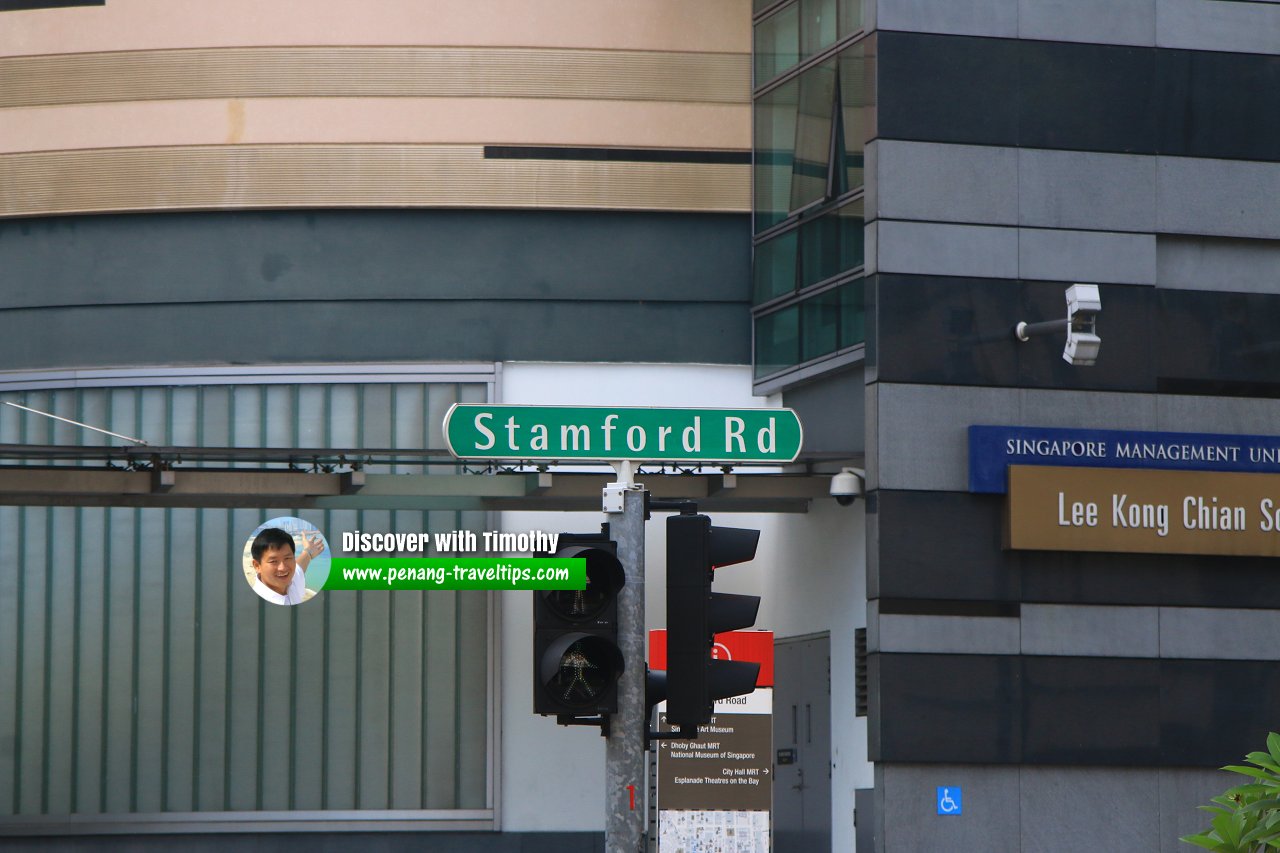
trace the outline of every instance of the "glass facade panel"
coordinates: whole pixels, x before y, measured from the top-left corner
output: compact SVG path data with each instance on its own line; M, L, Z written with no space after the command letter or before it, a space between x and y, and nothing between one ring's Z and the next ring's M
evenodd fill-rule
M782 221L789 214L790 202L800 85L796 79L757 99L754 112L754 185L755 231L760 232Z
M0 539L8 552L0 571L0 746L0 791L0 816L133 814L176 812L482 809L489 807L489 610L486 592L323 592L297 608L267 605L254 594L240 565L247 537L264 519L297 515L323 530L335 550L343 530L405 532L485 529L484 512L319 510L274 506L240 509L0 506ZM0 398L143 438L154 444L263 447L382 446L421 449L435 445L421 425L454 402L484 402L484 384L409 383L213 385L6 392ZM0 443L101 445L113 439L0 406Z
M850 348L865 341L863 294L863 280L859 279L836 288L828 290L777 311L756 318L756 334L755 377L759 379L812 360Z
M797 64L800 60L800 8L798 4L793 4L762 20L754 27L754 76L755 86L761 86Z
M811 56L834 44L838 37L837 12L837 0L802 0L801 5L803 24L803 53L805 57Z
M839 31L838 35L842 38L856 32L862 28L862 0L838 0L839 8Z
M801 360L805 361L835 352L840 347L839 334L839 290L831 290L809 299L802 303L802 333Z
M817 284L863 264L863 200L859 199L805 223L800 227L801 273L800 288Z
M874 89L861 42L843 51L838 58L809 69L797 78L755 100L755 229L758 234L784 220L792 212L827 197L834 197L861 187L864 182L864 144ZM837 115L839 119L834 136L836 160L832 163L833 135L832 121Z
M794 172L791 185L790 210L795 210L828 196L832 138L832 123L835 111L836 63L832 61L806 71L800 79L800 97L796 122Z
M754 286L753 291L753 300L755 304L760 304L794 291L796 287L797 242L799 235L798 230L792 230L757 246L755 250L753 269Z
M873 63L866 58L864 42L860 42L840 52L839 65L842 126L841 130L842 144L840 152L843 161L835 166L843 173L842 183L848 190L864 185L864 144L874 103Z
M754 86L759 88L798 63L829 48L841 39L860 30L862 26L861 0L798 0L783 6L756 22L754 35L755 69ZM754 12L758 12L775 4L770 0L756 0Z
M840 339L842 348L865 342L864 280L860 279L840 287Z
M848 199L865 185L864 142L871 124L875 87L873 58L867 55L866 40L849 44L863 28L862 0L796 0L757 22L756 87L844 41L847 46L817 63L809 62L795 78L755 98L755 233L778 229L754 248L753 301L758 307L798 291L802 298L783 308L755 315L755 373L758 379L845 350L864 341L863 281L849 281L831 290L831 282L856 276L865 262L863 199ZM830 288L804 299L806 289ZM757 10L770 6L759 2Z
M799 333L800 313L798 306L790 306L779 311L759 317L755 324L755 374L757 378L771 374L798 363L800 351L800 337Z

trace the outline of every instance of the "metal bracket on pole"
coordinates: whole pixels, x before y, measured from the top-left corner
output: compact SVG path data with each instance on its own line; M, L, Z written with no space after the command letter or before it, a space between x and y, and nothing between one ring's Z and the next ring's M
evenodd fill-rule
M602 511L609 514L618 514L624 512L624 494L629 491L642 491L644 487L634 482L634 463L628 459L612 464L619 480L605 485L602 496L603 500Z
M610 717L607 713L601 715L586 717L575 717L567 715L557 715L557 724L563 726L598 726L601 730L601 736L606 738L610 736L611 731L610 724Z
M683 515L697 514L698 510L697 502L691 499L652 499L646 492L645 513L645 521L650 519L652 510L665 511L677 511Z

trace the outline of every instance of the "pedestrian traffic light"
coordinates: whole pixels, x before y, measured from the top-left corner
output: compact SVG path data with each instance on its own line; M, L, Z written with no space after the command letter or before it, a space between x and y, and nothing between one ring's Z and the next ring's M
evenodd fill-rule
M534 592L534 641L533 645L534 713L572 718L617 712L617 681L625 667L619 644L617 595L625 583L625 573L616 555L616 544L605 534L562 534L554 558L583 558L586 565L586 590L538 590Z
M758 530L712 526L708 516L683 512L667 519L667 661L666 680L667 720L692 737L697 726L709 722L715 700L753 692L760 664L713 659L714 634L753 626L761 599L756 596L716 593L711 590L715 568L753 560L759 536Z

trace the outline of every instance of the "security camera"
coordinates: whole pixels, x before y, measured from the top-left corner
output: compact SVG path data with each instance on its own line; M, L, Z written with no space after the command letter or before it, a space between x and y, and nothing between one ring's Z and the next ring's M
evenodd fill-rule
M1098 285L1092 284L1074 284L1065 292L1068 316L1067 339L1063 354L1064 360L1073 365L1089 366L1096 364L1101 342L1096 333L1096 319L1101 310L1101 303Z
M848 506L853 504L857 497L864 493L865 481L865 469L845 467L839 473L833 476L830 482L830 493L841 506Z
M1101 312L1100 290L1096 284L1074 284L1065 291L1067 314L1066 319L1034 323L1018 322L1014 329L1014 335L1019 341L1026 342L1033 336L1066 331L1066 339L1063 355L1064 360L1073 365L1088 366L1095 364L1099 355L1101 341L1096 328L1097 315Z

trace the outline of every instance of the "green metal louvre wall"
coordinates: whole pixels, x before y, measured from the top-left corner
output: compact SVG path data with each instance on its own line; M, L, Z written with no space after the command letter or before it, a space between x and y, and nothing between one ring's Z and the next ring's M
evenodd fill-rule
M239 558L252 529L270 517L294 513L317 525L337 548L342 530L405 531L483 528L483 512L353 511L0 507L0 834L8 817L185 812L487 809L490 796L489 602L483 592L324 593L297 608L267 606L246 585ZM158 444L220 446L441 447L440 423L451 402L484 402L485 384L404 383L127 387L7 393L4 398ZM0 406L0 442L98 444L114 439Z

